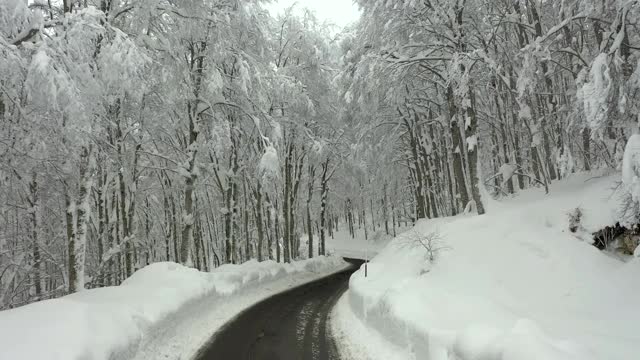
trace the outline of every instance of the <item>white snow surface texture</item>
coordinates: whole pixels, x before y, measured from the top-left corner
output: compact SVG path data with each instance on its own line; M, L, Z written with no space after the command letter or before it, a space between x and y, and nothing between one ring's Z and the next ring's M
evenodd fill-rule
M258 262L252 261L239 265L224 265L209 272L203 272L171 262L154 263L139 270L119 286L101 288L83 291L56 299L38 302L18 308L0 312L0 359L23 360L40 359L63 360L97 360L119 358L134 353L137 345L154 330L154 325L192 303L205 297L229 298L228 302L233 302L233 295L247 288L258 288L266 284L265 292L269 292L268 285L279 279L316 273L320 274L346 266L341 259L333 257L320 257L284 265L273 261Z
M398 236L369 263L368 277L364 277L362 268L351 277L349 288L334 314L334 323L342 334L343 346L370 350L368 354L353 357L367 359L473 360L631 360L639 358L640 344L640 259L633 258L625 262L601 252L589 243L590 233L615 222L619 196L614 192L620 174L595 178L587 175L578 176L553 184L548 195L538 188L524 191L518 197L501 201L488 201L488 213L481 216L462 216L418 221L413 231L423 234L438 232L442 239L435 261L430 263L422 246L408 241L411 231ZM579 205L583 211L582 230L575 234L568 231L568 213ZM381 350L400 349L395 355L382 354ZM381 339L386 345L371 344L372 339ZM350 326L355 318L365 326ZM362 334L362 329L367 329L371 334Z

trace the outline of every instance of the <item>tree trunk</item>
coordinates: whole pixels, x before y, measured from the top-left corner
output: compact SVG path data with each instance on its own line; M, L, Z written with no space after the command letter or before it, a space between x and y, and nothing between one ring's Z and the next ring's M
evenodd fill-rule
M184 201L182 221L183 222L182 235L182 240L180 250L180 262L184 265L189 267L193 266L191 255L191 248L193 244L194 205L194 186L196 178L195 169L197 150L196 145L199 132L195 123L196 119L195 109L196 105L189 103L188 107L189 115L189 140L187 150L187 167L184 169L186 173L184 185Z
M67 264L67 269L68 273L67 278L68 284L68 292L73 293L77 291L76 254L74 223L74 210L75 202L71 201L71 196L69 192L68 184L66 184L64 198L65 196L66 222L67 248L68 259Z
M257 245L257 255L258 261L263 261L263 247L264 239L263 216L262 193L262 187L261 182L262 181L258 180L257 186L254 192L256 203L256 207L255 212L258 242ZM269 249L270 247L270 240L269 242ZM270 254L268 258L271 258Z
M308 239L308 258L312 258L314 256L313 237L313 229L311 217L311 213L310 206L312 201L313 193L313 189L315 177L315 166L309 164L308 171L309 180L308 187L308 195L306 205L306 216Z
M464 174L465 171L463 162L462 153L464 151L460 128L458 122L458 111L456 106L452 87L450 85L447 90L447 97L450 121L450 131L452 139L453 161L453 167L457 192L457 196L456 197L461 204L463 209L469 201L469 197Z
M583 155L583 159L584 169L586 171L590 171L591 169L590 143L591 139L591 132L590 128L586 127L582 130Z
M73 252L74 254L75 281L74 292L84 290L85 272L85 260L87 236L88 225L91 207L89 201L92 185L93 167L92 169L91 149L84 147L81 149L80 170L80 185L78 195L79 202L76 205L76 221Z
M320 238L319 251L320 255L326 255L326 241L325 237L326 219L326 210L329 187L328 185L329 177L328 171L330 159L328 158L322 163L321 189L320 216Z
M472 196L476 206L477 213L481 215L485 213L484 205L481 198L480 189L481 183L479 173L479 167L477 162L478 154L478 146L479 140L477 137L477 118L475 108L475 95L470 87L469 91L470 105L467 109L467 115L470 120L469 125L466 130L466 133L475 138L475 145L467 148L470 173L471 189Z
M275 210L274 223L275 221L274 230L274 236L276 244L276 260L279 264L281 261L281 252L280 250L281 246L279 226L279 211L277 201L275 203Z
M384 222L385 230L386 235L389 235L388 213L387 206L388 206L387 191L387 183L385 182L383 186L383 193L382 206Z
M32 174L32 178L29 185L30 199L29 201L31 206L30 213L32 232L32 246L33 280L36 299L40 298L42 292L41 269L41 264L40 247L38 235L38 230L39 224L38 220L39 212L39 204L38 189L37 174L34 170Z

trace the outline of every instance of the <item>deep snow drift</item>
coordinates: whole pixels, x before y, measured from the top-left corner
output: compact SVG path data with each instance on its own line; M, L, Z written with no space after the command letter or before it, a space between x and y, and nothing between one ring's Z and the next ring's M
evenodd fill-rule
M38 302L15 309L0 312L0 359L94 360L137 357L142 358L138 353L145 338L158 337L167 343L157 331L165 332L169 329L156 329L166 317L174 316L168 327L183 329L182 333L172 335L172 339L180 336L186 338L201 336L205 339L215 331L216 323L209 321L196 330L206 333L191 334L189 324L181 324L181 312L196 306L199 300L219 300L215 306L204 306L198 309L198 317L205 318L208 311L216 311L216 319L223 315L229 317L269 295L334 272L347 266L340 258L319 257L290 264L282 264L271 261L260 262L252 261L239 265L224 265L208 273L168 262L152 264L138 271L119 286L88 290L56 299ZM188 358L187 354L196 351L193 347L201 344L190 344L192 348L182 348L179 340L172 354L162 352L162 358ZM249 288L255 291L246 299L237 299L237 295ZM159 356L157 349L142 349L152 359Z
M640 339L637 327L640 322L640 258L625 262L601 252L589 243L590 233L614 222L619 196L615 189L620 175L591 178L583 174L554 184L547 196L541 189L532 189L521 193L517 198L489 203L488 214L481 216L464 216L420 221L415 228L397 237L370 262L367 279L361 269L351 277L349 289L335 310L333 324L348 354L362 359L479 360L629 360L638 358ZM568 213L579 206L584 213L578 234L569 232ZM431 235L436 260L429 261L426 248L417 239ZM351 325L356 318L361 324Z

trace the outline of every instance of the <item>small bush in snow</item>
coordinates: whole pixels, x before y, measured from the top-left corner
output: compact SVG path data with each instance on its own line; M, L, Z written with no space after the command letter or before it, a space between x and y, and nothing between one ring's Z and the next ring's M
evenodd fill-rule
M582 228L581 222L583 214L582 208L578 207L568 213L569 221L569 229L572 233L576 233L578 230Z
M438 253L446 248L442 242L442 238L437 230L429 233L422 233L415 230L411 230L406 233L405 238L407 239L407 243L415 246L419 246L423 247L426 251L426 256L430 262L434 262L437 257Z
M616 250L626 255L634 255L634 254L640 243L640 235L635 232L629 232L622 235L620 241Z
M622 193L620 196L620 206L618 212L618 216L622 223L631 226L638 223L640 220L640 203L634 199L634 195L625 189L624 188Z
M623 196L621 210L621 214L622 222L626 225L634 225L638 223L640 219L640 134L634 134L629 139L625 147L622 164L622 176Z
M608 249L610 244L618 237L626 232L627 228L621 225L618 221L614 226L607 226L597 232L593 233L593 245L599 249L604 250Z

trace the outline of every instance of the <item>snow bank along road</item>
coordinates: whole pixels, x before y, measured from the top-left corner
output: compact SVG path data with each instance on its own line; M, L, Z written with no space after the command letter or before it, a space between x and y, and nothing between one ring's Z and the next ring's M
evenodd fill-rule
M354 265L346 270L292 289L269 298L249 308L222 328L200 352L196 357L197 360L229 359L238 360L319 360L339 359L337 352L329 331L328 317L334 305L347 288L350 275L357 270L360 261L353 260Z
M56 299L42 301L18 308L0 312L0 360L191 360L219 329L251 306L271 296L348 268L349 264L336 257L316 257L287 264L270 261L258 262L254 260L240 265L223 265L209 272L203 272L174 263L155 263L137 271L121 285L83 291Z
M619 218L620 191L618 174L602 176L595 173L578 175L551 184L547 196L542 189L521 190L517 197L485 202L489 211L483 216L463 215L453 217L419 220L414 228L393 239L368 265L369 276L364 278L362 268L351 277L348 290L335 307L334 335L344 358L378 360L640 360L639 306L640 302L640 249L625 259L599 250L591 244L595 232ZM578 207L582 213L576 233L570 231L571 217ZM420 241L430 241L439 249L432 258Z

